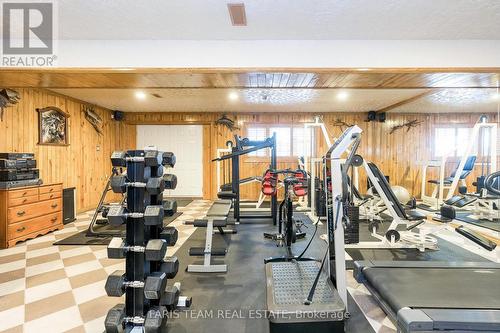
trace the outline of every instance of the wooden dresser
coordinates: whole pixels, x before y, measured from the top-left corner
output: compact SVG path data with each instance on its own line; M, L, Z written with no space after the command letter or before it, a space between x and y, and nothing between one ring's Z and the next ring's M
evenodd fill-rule
M9 189L0 189L0 248L5 248L13 246L18 242L33 238L61 228L63 227L62 204L62 193L63 187L61 183L43 185Z

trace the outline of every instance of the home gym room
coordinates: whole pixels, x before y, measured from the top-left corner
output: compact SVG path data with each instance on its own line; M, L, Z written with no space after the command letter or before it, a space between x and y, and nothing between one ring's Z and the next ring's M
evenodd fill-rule
M51 6L20 7L13 2L2 2L4 26L0 91L0 332L310 332L500 332L500 172L499 168L500 66L500 5L494 1L371 2L367 1L262 2L182 1L141 3L125 0L113 2L40 2ZM37 11L44 20L49 14L52 40L36 34L20 42L10 35L24 36L16 11ZM26 41L39 38L41 43L35 53ZM51 45L49 54L39 50L41 45Z

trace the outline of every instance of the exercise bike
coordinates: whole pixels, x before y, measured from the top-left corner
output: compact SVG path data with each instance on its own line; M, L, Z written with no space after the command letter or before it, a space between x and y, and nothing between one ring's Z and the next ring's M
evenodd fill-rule
M293 198L307 195L307 174L302 170L276 170L274 171L268 170L264 176L262 184L263 193L267 195L276 195L275 191L278 175L281 174L289 175L283 181L285 192L285 198L280 204L279 208L278 223L278 233L264 233L264 237L275 240L278 247L285 247L286 251L286 256L273 257L265 259L265 263L271 262L294 261L309 261L317 259L306 257L294 256L291 249L292 244L298 239L305 238L306 234L301 228L306 226L300 221L295 220L293 216Z

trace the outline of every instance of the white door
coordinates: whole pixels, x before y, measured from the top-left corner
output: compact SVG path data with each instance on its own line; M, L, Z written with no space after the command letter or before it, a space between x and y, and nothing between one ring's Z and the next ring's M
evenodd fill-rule
M165 195L172 196L203 197L203 162L202 158L203 154L203 129L202 125L137 125L137 149L144 149L145 146L156 146L159 151L172 151L176 156L176 166L172 169L168 169L165 173L172 173L176 175L178 179L177 189L165 191Z

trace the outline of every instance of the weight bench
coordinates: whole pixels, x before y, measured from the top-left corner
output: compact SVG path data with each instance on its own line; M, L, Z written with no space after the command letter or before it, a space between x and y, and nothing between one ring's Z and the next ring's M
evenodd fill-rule
M229 234L238 232L234 229L223 229L230 224L227 219L231 206L231 200L219 200L214 202L208 211L204 219L200 219L192 221L187 221L184 223L192 226L206 228L206 236L205 247L193 247L189 249L189 256L204 256L204 261L203 265L195 264L188 265L187 270L189 272L204 272L208 273L227 272L227 264L222 264L216 265L211 263L211 256L224 256L227 252L227 248L212 248L212 239L215 227L220 234Z

